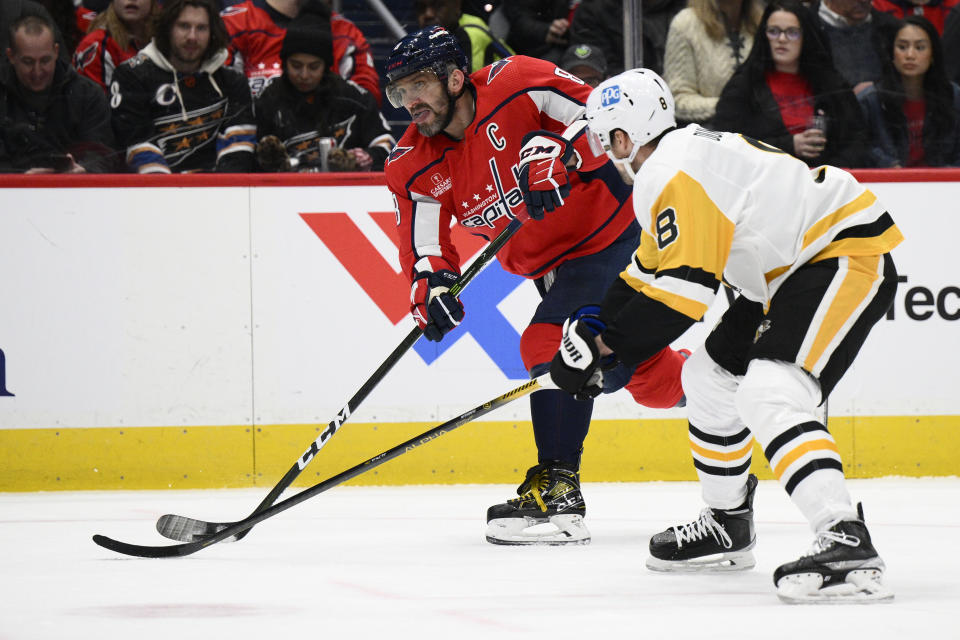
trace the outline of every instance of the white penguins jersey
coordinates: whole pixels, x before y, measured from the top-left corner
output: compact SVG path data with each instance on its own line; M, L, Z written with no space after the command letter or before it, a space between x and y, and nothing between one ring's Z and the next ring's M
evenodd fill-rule
M803 264L840 256L880 255L889 251L902 240L902 235L875 195L857 182L849 173L831 166L813 168L776 148L738 134L710 131L695 124L666 134L635 176L633 203L643 233L641 244L632 261L620 277L634 289L697 321L707 310L722 281L737 289L744 297L767 305L785 279Z

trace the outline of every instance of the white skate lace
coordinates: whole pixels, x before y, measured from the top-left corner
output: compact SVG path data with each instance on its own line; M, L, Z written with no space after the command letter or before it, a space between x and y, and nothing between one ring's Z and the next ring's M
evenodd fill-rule
M861 542L860 538L842 533L826 530L817 532L817 537L814 542L809 551L803 555L810 556L814 556L827 550L838 543L853 547L859 546Z
M698 519L690 524L673 528L677 541L678 547L682 547L684 542L693 542L705 538L709 533L717 543L728 549L732 547L732 540L723 527L713 518L712 509L708 507L702 510Z

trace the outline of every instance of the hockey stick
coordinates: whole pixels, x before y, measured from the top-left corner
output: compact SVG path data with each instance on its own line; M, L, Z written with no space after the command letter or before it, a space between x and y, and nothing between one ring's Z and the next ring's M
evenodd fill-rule
M423 331L416 325L411 331L353 396L310 446L289 469L253 512L251 516L271 506L278 498L295 480L321 449L326 444L400 359L416 343ZM212 536L236 523L223 523L209 522L178 515L167 514L160 517L156 524L157 531L165 537L182 542L192 542L207 536ZM467 285L492 259L504 245L522 226L523 218L514 218L504 230L497 235L465 270L450 289L452 295L457 296ZM248 534L251 528L242 529L231 541L240 540Z
M448 421L371 458L353 467L267 508L259 509L243 520L231 523L212 535L189 542L163 546L145 546L126 543L100 535L93 535L93 541L102 547L126 555L150 558L160 558L185 556L232 537L237 537L257 524L308 499L419 447L467 423L528 394L544 388L556 388L548 374L544 374L494 399L484 403Z

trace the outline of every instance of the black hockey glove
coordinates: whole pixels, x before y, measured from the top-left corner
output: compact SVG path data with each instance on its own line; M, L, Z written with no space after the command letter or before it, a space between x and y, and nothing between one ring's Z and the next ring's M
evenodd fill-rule
M547 131L534 131L524 136L519 162L519 185L530 217L536 220L543 219L545 210L550 211L562 206L571 189L566 164L573 155L573 147L569 141L558 135Z
M413 317L423 331L428 340L439 342L445 334L460 324L464 316L464 308L459 299L449 293L449 289L457 280L459 276L451 270L442 270L435 272L421 272L413 282L411 296Z
M558 387L572 394L577 400L586 400L594 398L603 391L603 372L615 368L619 361L614 353L601 358L594 338L606 329L606 323L599 317L600 309L599 305L586 305L576 310L564 324L563 336L560 348L551 363L551 378Z

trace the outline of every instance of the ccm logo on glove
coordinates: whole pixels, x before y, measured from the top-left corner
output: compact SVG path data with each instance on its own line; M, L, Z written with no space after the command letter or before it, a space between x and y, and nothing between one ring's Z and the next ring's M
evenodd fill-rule
M528 133L523 140L523 146L519 155L519 177L518 182L530 217L536 220L543 219L545 211L552 211L563 204L570 191L569 177L565 166L573 154L573 148L566 139L547 131Z
M445 334L460 324L464 316L464 308L458 298L448 292L460 276L449 270L440 270L436 272L421 272L414 281L411 292L411 311L414 318L428 340L439 342Z

